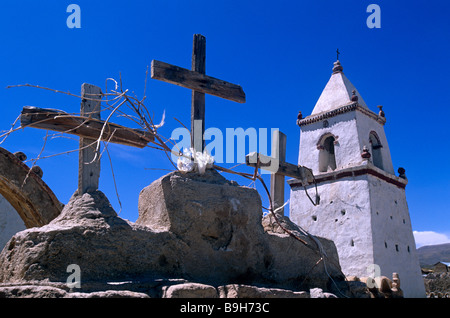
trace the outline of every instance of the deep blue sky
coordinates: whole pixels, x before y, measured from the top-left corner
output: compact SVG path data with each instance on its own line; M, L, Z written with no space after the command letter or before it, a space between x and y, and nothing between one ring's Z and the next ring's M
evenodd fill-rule
M311 112L330 75L338 47L341 53L340 59L346 75L359 90L371 110L377 111L376 105L383 105L387 120L385 127L395 170L400 166L405 167L409 183L406 190L413 227L415 231L433 231L450 236L449 208L450 183L448 138L450 53L450 3L446 1L249 1L243 0L211 1L116 1L48 0L44 1L13 1L2 4L0 65L1 129L7 130L25 105L62 109L68 112L79 112L79 99L34 88L5 88L9 85L30 83L79 94L83 81L105 88L105 78L122 76L123 85L142 97L146 70L153 58L190 69L193 33L201 33L207 37L206 71L208 75L242 85L247 97L245 105L210 96L206 97L206 127L229 128L280 128L287 136L287 160L296 164L298 157L299 127L294 123L299 109L305 116ZM134 221L137 217L138 191L168 171L147 169L172 169L165 156L156 150L111 146L110 150L122 206L121 216ZM154 113L157 121L165 109L167 121L160 133L167 137L180 125L173 117L190 125L190 90L149 79L147 85L147 105ZM39 161L44 171L44 180L65 204L77 187L77 152ZM13 133L1 146L11 151L23 151L31 158L36 157L41 149L45 131L30 128ZM118 212L119 207L112 180L109 162L106 156L102 161L101 188ZM74 149L79 145L76 140L59 138L47 141L43 156ZM81 29L69 29L66 25L67 5L77 3L81 9ZM368 29L366 7L373 2L381 7L381 29ZM240 171L252 172L250 168L239 167ZM248 181L237 179L246 186Z

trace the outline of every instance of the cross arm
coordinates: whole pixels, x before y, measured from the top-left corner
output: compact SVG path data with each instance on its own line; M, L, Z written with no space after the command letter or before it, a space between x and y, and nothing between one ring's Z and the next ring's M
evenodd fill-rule
M20 117L21 127L30 127L56 131L75 135L86 138L98 139L106 121L94 119L88 117L71 115L62 111L40 108L29 106L24 106ZM143 148L150 142L154 142L154 136L150 133L146 131L138 129L134 129L107 122L102 136L102 140L125 145Z
M254 152L252 152L246 156L246 165L253 167L257 166L258 158L259 160L259 164L258 166L262 169L269 170L275 173L301 180L309 184L314 182L314 178L311 170L305 167L298 165L291 164L286 162L280 162L278 159Z
M207 94L213 95L240 103L245 103L245 94L241 86L211 77L198 72L193 71L166 63L154 59L151 64L151 78L156 79Z

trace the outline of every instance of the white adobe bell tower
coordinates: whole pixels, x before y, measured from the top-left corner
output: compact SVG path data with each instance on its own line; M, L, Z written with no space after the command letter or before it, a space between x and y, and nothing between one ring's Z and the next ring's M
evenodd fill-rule
M385 117L380 105L378 115L370 110L357 90L343 73L343 69L338 59L334 64L333 73L310 115L303 119L300 113L297 122L301 129L299 159L298 164L312 169L316 180L319 199L319 205L314 206L305 192L305 188L299 179L288 180L291 187L290 204L290 219L312 234L333 240L337 248L342 269L346 276L355 275L361 277L373 276L373 264L379 265L380 273L374 274L391 278L394 271L399 274L402 289L405 297L425 297L424 283L416 254L416 250L405 193L407 182L403 168L399 168L400 177L395 175L388 144L384 131ZM307 185L306 189L311 197L316 194L314 185Z

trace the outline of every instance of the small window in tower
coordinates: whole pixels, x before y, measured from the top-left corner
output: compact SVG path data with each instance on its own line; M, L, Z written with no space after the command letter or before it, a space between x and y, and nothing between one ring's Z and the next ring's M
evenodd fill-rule
M375 166L381 169L383 169L382 153L381 152L382 145L381 144L378 136L376 132L372 131L369 136L369 141L371 145L372 161Z
M332 171L336 169L335 148L335 137L333 136L328 136L328 137L324 139L323 144L320 145L319 160L319 171L322 172L326 172L330 170Z
M395 248L398 253L399 249L398 244L396 244L395 247Z

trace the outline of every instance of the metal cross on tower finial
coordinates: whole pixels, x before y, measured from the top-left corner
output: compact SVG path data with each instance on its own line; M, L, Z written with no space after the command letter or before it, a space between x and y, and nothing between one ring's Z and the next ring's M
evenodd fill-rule
M339 60L339 55L340 53L338 48L336 51L337 56L337 60Z

